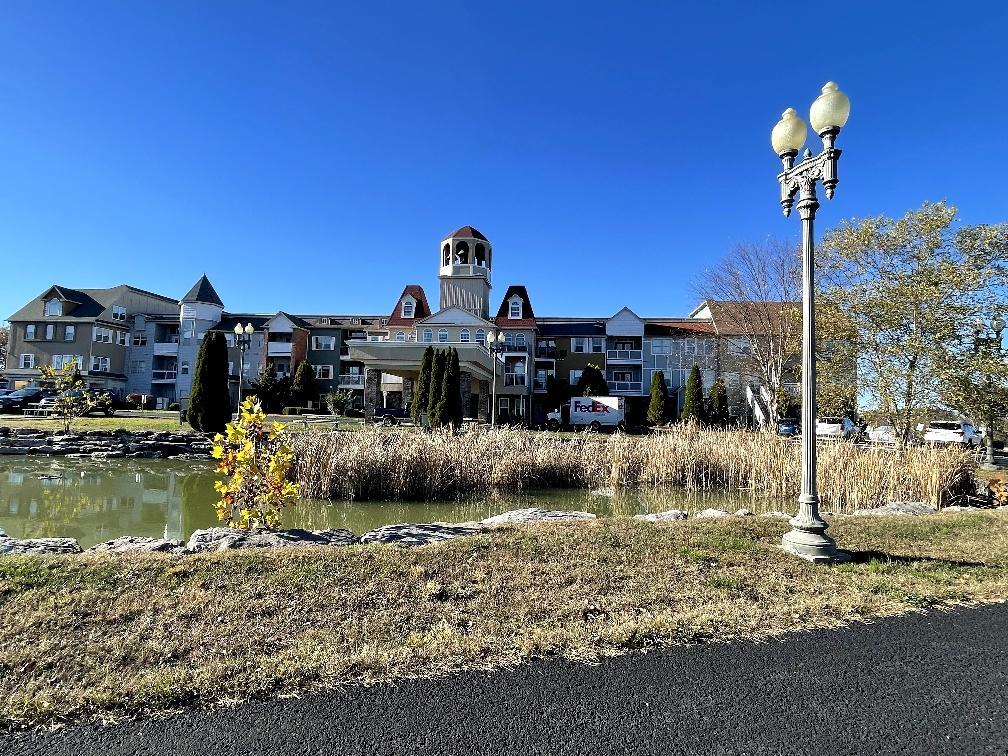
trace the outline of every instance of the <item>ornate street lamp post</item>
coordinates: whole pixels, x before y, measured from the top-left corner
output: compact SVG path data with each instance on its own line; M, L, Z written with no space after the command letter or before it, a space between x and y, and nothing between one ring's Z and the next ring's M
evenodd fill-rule
M806 148L802 162L795 165L795 157L806 142L807 128L793 108L788 108L772 130L771 141L774 152L780 157L784 169L778 176L780 187L780 201L785 216L789 216L797 193L797 207L802 223L802 287L803 309L802 358L802 473L798 512L790 521L792 528L783 538L782 546L791 553L814 562L832 562L840 557L835 541L824 533L828 526L820 515L816 476L816 416L814 269L814 217L819 204L816 194L816 183L822 182L827 198L832 199L837 182L837 163L842 151L835 147L835 139L849 117L850 105L848 97L832 82L828 82L810 108L810 122L823 143L823 150L816 157Z
M974 342L973 346L974 354L978 355L982 353L990 358L1001 359L1003 355L1002 332L1005 326L1005 321L1000 317L994 317L989 325L979 318L973 323ZM992 399L993 377L988 369L986 373L986 380L987 394L985 404L985 419L986 431L985 436L986 456L984 467L990 469L996 469L994 458L993 434L994 412Z
M242 390L244 378L244 356L246 351L250 348L251 342L251 336L255 330L250 322L244 327L239 323L234 327L235 343L240 352L240 364L238 380L238 404L240 409L242 401Z
M487 333L487 347L491 358L493 374L492 381L492 393L490 411L491 427L495 426L497 413L496 404L497 364L499 359L498 354L503 353L503 346L505 337L502 331L492 332Z

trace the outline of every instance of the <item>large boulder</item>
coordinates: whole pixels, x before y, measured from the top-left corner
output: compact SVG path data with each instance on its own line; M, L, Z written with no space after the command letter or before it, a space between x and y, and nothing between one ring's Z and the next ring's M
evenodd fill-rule
M527 508L529 509L514 510L484 519L481 523L487 527L496 527L504 525L547 521L552 522L576 522L596 519L596 515L580 511L553 511L536 508Z
M729 513L725 510L713 508L709 508L699 512L694 515L694 519L721 519L729 516Z
M184 548L182 541L178 540L132 536L123 536L91 547L86 551L97 553L155 552L167 552L172 553L180 551Z
M658 522L681 521L688 519L688 512L681 510L670 510L664 512L635 515L632 519L653 523Z
M483 528L477 523L429 523L425 524L399 524L380 527L361 535L360 542L364 544L374 543L389 544L395 544L401 546L420 546L460 537L473 535L480 532Z
M256 530L248 532L230 528L217 527L194 531L185 547L188 552L220 551L235 549L293 547L329 547L349 545L359 542L357 538L352 532L342 529L319 531L307 531L299 529L285 530Z
M68 538L17 539L6 537L0 537L0 554L78 554L83 552L76 539Z

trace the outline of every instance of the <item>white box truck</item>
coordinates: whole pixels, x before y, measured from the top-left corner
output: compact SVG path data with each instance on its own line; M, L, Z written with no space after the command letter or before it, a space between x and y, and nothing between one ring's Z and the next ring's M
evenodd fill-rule
M575 428L586 427L594 431L607 427L621 430L625 430L625 401L623 397L602 396L594 397L573 397L569 404L560 410L555 410L547 414L547 428L558 431L564 424L564 410L566 410L569 424Z

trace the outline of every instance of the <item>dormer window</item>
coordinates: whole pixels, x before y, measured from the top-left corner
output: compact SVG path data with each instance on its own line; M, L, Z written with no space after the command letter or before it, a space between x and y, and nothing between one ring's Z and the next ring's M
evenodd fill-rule
M405 299L402 304L402 318L412 319L414 317L414 313L415 305L413 299Z
M45 316L62 316L62 302L58 299L51 299L45 302Z
M112 316L113 320L117 320L124 321L127 319L127 312L125 307L114 305L112 308Z
M520 299L514 297L509 304L509 319L521 319L522 304Z

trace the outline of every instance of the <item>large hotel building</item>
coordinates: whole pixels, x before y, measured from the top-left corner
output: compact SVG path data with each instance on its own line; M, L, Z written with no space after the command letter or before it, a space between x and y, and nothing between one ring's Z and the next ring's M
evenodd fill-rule
M758 377L746 367L747 343L719 322L717 303L704 302L685 317L642 318L627 306L613 314L587 318L537 315L525 285L509 285L497 299L492 295L494 250L490 241L474 227L464 225L439 244L439 287L435 310L422 285L406 284L397 300L380 314L231 313L205 275L180 300L122 284L108 289L77 289L54 284L9 317L11 332L5 377L12 388L39 381L38 367L75 361L88 384L122 395L137 393L153 396L158 407L187 402L200 341L207 331L224 331L230 346L232 395L270 365L281 378L306 361L313 367L323 393L341 388L354 391L356 403L370 418L376 409L409 403L426 345L455 347L460 358L464 410L468 416L488 419L495 370L497 417L509 423L535 424L544 420L546 381L551 375L575 384L588 363L597 366L606 377L610 394L626 397L629 413L644 416L653 371L662 369L671 395L680 407L685 382L694 364L699 368L706 391L720 375L727 386L732 414L744 419L759 410ZM255 328L243 365L232 339L235 324ZM494 360L486 344L494 334L503 334L503 350Z

